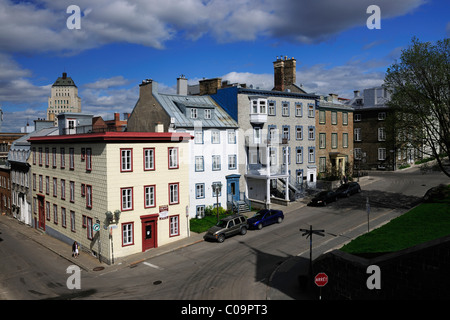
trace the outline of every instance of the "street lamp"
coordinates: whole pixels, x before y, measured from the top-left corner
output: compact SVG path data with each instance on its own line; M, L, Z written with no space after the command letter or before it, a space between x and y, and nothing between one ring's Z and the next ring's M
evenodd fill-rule
M217 194L216 195L217 209L217 222L219 222L219 201L218 199L220 191L221 193L222 183L220 182L214 182L212 185L213 193Z

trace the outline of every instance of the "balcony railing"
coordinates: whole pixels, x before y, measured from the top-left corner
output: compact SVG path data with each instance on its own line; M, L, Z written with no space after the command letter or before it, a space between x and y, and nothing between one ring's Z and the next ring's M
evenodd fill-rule
M97 126L88 125L84 126L79 126L72 128L63 128L63 130L62 135L81 134L97 133L114 132L121 132L125 130L126 126L106 126L108 127L101 126Z
M258 140L255 140L254 137L246 136L245 137L245 146L255 146L257 145L262 146L266 145L267 146L274 146L282 144L283 145L288 144L288 139L284 136L280 134L273 134L266 138L262 138Z

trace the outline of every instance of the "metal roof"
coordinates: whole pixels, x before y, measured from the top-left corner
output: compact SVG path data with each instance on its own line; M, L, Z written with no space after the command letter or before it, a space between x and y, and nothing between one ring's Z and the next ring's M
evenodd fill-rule
M221 107L217 104L208 96L195 96L171 94L157 93L153 92L154 96L166 111L170 117L174 119L174 123L177 128L193 128L198 121L201 121L202 128L238 128L237 122L231 118L229 114ZM190 118L190 114L185 113L186 108L209 109L213 109L211 119L204 119L202 116L195 119Z

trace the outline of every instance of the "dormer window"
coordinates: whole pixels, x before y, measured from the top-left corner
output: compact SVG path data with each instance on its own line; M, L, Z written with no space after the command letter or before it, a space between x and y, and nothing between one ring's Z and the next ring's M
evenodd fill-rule
M204 118L207 119L211 119L211 110L209 109L205 109L204 112Z
M196 119L197 117L197 108L191 108L191 119Z

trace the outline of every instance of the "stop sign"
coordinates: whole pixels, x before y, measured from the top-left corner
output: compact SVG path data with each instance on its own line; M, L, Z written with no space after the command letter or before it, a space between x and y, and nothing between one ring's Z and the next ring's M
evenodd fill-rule
M315 276L314 280L315 284L319 287L322 287L326 285L328 281L328 276L324 273L319 273Z

